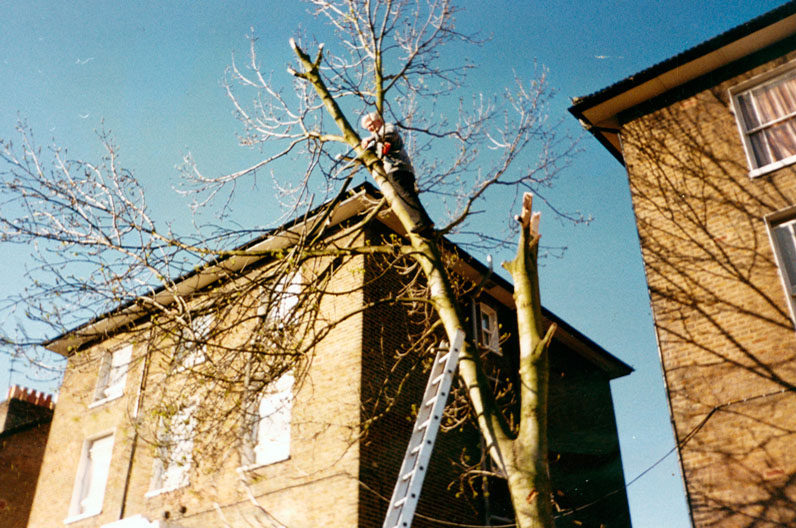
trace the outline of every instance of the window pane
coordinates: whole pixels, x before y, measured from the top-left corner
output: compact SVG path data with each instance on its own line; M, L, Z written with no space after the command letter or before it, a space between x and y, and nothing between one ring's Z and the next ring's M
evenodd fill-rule
M151 487L153 491L175 489L187 485L189 481L189 472L192 464L193 444L193 436L195 428L195 403L184 407L177 412L165 423L161 427L158 440L160 444L155 462Z
M302 290L301 277L301 273L296 273L290 276L284 276L274 285L273 290L268 293L269 297L264 306L258 308L258 314L273 322L279 327L287 326L291 322L287 319L294 319L297 317L292 312L298 304L300 295Z
M132 353L132 345L128 345L124 347L108 353L104 354L102 358L99 371L97 385L94 396L95 401L108 399L118 397L123 394L127 371Z
M790 288L790 296L796 294L796 242L794 238L793 228L794 224L790 223L774 228L775 237L781 259L780 265L783 267L783 274Z
M281 320L287 318L291 315L291 311L297 306L299 299L299 295L301 291L300 275L296 274L285 281L285 283L282 287L282 296L279 305L279 316Z
M482 312L481 322L481 326L482 330L489 331L491 326L490 323L490 318L488 314Z
M206 360L207 342L210 336L212 325L215 319L213 314L206 314L193 317L191 321L190 329L184 328L175 354L175 366L179 368L190 368L198 365L202 363Z
M788 77L756 89L753 92L757 105L757 110L763 124L773 121L779 118L784 117L796 111L796 78L792 77Z
M774 161L781 160L791 156L796 155L796 124L792 119L775 125L764 130L768 144Z
M290 453L290 431L292 404L292 395L293 377L292 373L287 373L274 383L272 387L267 388L261 399L259 409L259 422L256 427L255 464L265 464L287 459Z
M481 344L492 351L499 352L499 335L497 315L493 309L487 305L482 303L480 307Z
M742 115L746 130L757 128L760 124L752 104L751 97L751 93L748 92L741 95L737 98Z
M77 514L97 513L101 511L104 494L111 458L113 439L112 435L91 441L87 448L84 466L79 484L80 488Z
M796 156L796 71L792 70L786 74L734 96L738 120L744 133L747 152L752 169L760 169L784 160L792 161Z
M131 356L132 350L132 346L129 345L115 351L111 355L111 362L110 371L108 377L108 385L104 392L104 396L107 398L119 396L123 395L127 371Z
M755 161L755 168L762 167L771 163L772 161L768 151L765 139L764 133L763 131L748 135L749 137Z
M94 397L94 401L105 399L106 397L105 392L107 388L110 374L111 362L110 354L107 353L102 356L98 377L97 385Z

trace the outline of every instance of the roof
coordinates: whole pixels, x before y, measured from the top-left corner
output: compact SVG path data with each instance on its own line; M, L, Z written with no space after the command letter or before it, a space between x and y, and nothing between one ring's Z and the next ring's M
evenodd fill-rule
M621 113L677 88L777 43L796 34L796 1L791 1L779 7L631 76L592 94L574 98L569 111L623 164L623 160L618 131L621 124L618 117Z
M161 287L148 294L160 302L167 302L176 295L185 295L203 288L228 275L230 271L238 271L264 260L263 251L288 247L328 204L324 204L314 210L279 227L269 231L236 249L235 256L217 259L196 270L181 277L170 290ZM105 339L142 319L148 313L135 302L128 302L82 325L44 343L49 350L67 356L84 346ZM633 369L544 307L543 314L548 324L555 322L558 327L555 338L577 352L583 357L603 371L612 379L629 374ZM504 305L513 308L513 286L501 276L492 274L488 267L447 239L442 242L450 249L456 251L462 267L456 271L477 281L486 276L490 276L484 290ZM350 190L345 197L336 204L327 222L329 226L336 226L368 210L373 203L381 199L381 193L371 184L366 182ZM400 222L389 211L377 216L378 221L397 233L404 232Z

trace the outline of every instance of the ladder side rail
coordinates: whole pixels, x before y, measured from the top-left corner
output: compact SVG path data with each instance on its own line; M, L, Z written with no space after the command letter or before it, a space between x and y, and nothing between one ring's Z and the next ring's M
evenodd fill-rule
M464 338L464 332L458 331L448 351L440 350L435 358L413 431L388 508L383 528L410 528L419 497L425 475L439 428L443 411L446 404Z
M439 396L433 406L431 422L428 427L423 446L419 453L416 472L409 485L408 496L411 500L407 500L401 512L401 523L399 528L410 528L418 501L441 421L442 416L454 375L461 343L457 349L455 344L451 349L451 353L445 365L445 376L439 384Z

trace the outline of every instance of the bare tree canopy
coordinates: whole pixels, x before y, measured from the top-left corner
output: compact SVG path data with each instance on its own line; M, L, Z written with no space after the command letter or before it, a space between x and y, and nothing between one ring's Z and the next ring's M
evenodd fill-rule
M151 216L141 184L120 162L112 137L99 134L105 153L97 163L72 159L65 149L39 146L23 123L16 138L0 142L0 235L3 243L29 245L34 264L27 289L0 305L5 312L25 317L17 328L2 328L2 350L13 353L42 346L41 336L61 339L68 332L81 338L62 353L79 357L86 344L104 335L103 321L147 344L140 360L153 370L151 391L161 395L131 414L144 410L159 420L136 420L142 439L158 444L158 428L201 400L196 418L207 462L223 457L223 449L248 442L235 434L254 413L252 399L289 373L297 386L312 360L312 348L339 324L360 311L384 304L404 306L415 324L414 344L397 362L464 331L469 335L459 366L462 407L451 406L451 421L468 417L477 423L497 472L507 477L519 526L552 526L551 497L546 448L547 348L555 328L543 331L537 268L539 218L531 213L531 194L541 201L575 150L572 141L559 139L544 109L550 97L543 69L535 79L509 78L509 88L490 94L469 93L466 78L473 65L449 59L453 46L479 45L479 37L458 32L454 22L458 8L449 1L308 1L310 11L331 26L333 38L325 43L300 35L288 43L295 58L285 73L268 71L253 30L246 60L235 59L225 75L225 89L243 128L240 143L260 153L260 161L220 176L206 174L190 155L183 160L181 193L189 197L195 213L229 219L229 207L244 184L262 174L274 180L273 196L284 208L273 230L258 233L219 225L182 235ZM461 244L493 246L507 241L507 233L487 235L479 231L477 212L495 195L513 198L511 209L521 213L506 231L519 237L517 257L505 266L514 278L520 349L519 413L510 422L483 381L484 368L459 301L480 287L452 275L443 236L455 235ZM328 318L325 304L348 293L330 280L340 269L357 267L366 257L405 278L403 288ZM334 216L358 176L375 182L382 196L351 222L341 223ZM400 236L371 237L362 231L373 218L389 213ZM418 210L427 218L424 202L439 200L449 214L435 219L435 229L418 229ZM375 131L371 142L358 124L365 114L376 115L394 136ZM373 411L373 420L390 408L390 394L400 389L403 377L397 375ZM397 177L392 156L399 148L411 161ZM456 115L445 114L437 104L444 99L458 100ZM549 205L567 219L579 219Z

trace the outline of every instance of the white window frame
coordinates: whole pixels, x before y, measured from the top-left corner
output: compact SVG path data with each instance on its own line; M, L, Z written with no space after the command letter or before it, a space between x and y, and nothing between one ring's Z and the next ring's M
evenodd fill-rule
M293 397L294 376L292 372L287 372L268 386L260 395L257 405L257 413L253 420L248 424L247 437L242 455L243 470L248 470L286 460L290 457L291 432Z
M69 515L63 523L67 524L98 515L102 512L103 502L111 464L113 457L114 434L111 430L85 439L83 444L69 509ZM102 451L98 453L92 451L101 447ZM99 460L92 458L92 452L95 456L100 456ZM92 504L85 504L93 496Z
M150 489L145 496L150 497L182 488L190 484L190 472L193 461L193 452L197 405L195 401L185 405L168 419L161 419L158 435L158 445L154 461Z
M733 111L742 141L748 164L750 169L749 176L755 178L792 164L796 163L796 154L758 167L755 154L749 137L751 133L771 126L778 123L789 120L796 120L796 112L783 116L776 120L751 130L745 122L739 101L740 97L759 87L778 82L786 78L796 76L796 60L788 64L752 78L730 89L729 93Z
M132 356L133 347L132 344L127 344L111 351L105 352L101 360L92 406L96 406L123 396L126 385L127 374Z
M499 322L496 310L487 304L479 303L478 325L479 341L481 346L494 353L502 355L499 343ZM486 328L484 324L485 317L487 321Z
M796 205L767 216L766 222L769 238L776 260L778 271L785 294L792 320L796 325ZM790 247L783 247L783 242L779 235L786 232L780 230L788 230L793 238L785 243L791 242Z
M174 356L175 366L179 369L188 369L193 368L203 363L207 360L207 340L210 334L210 331L215 321L215 314L211 313L193 316L190 323L190 329L186 328L182 328L182 336L177 345ZM199 343L196 341L204 341Z

